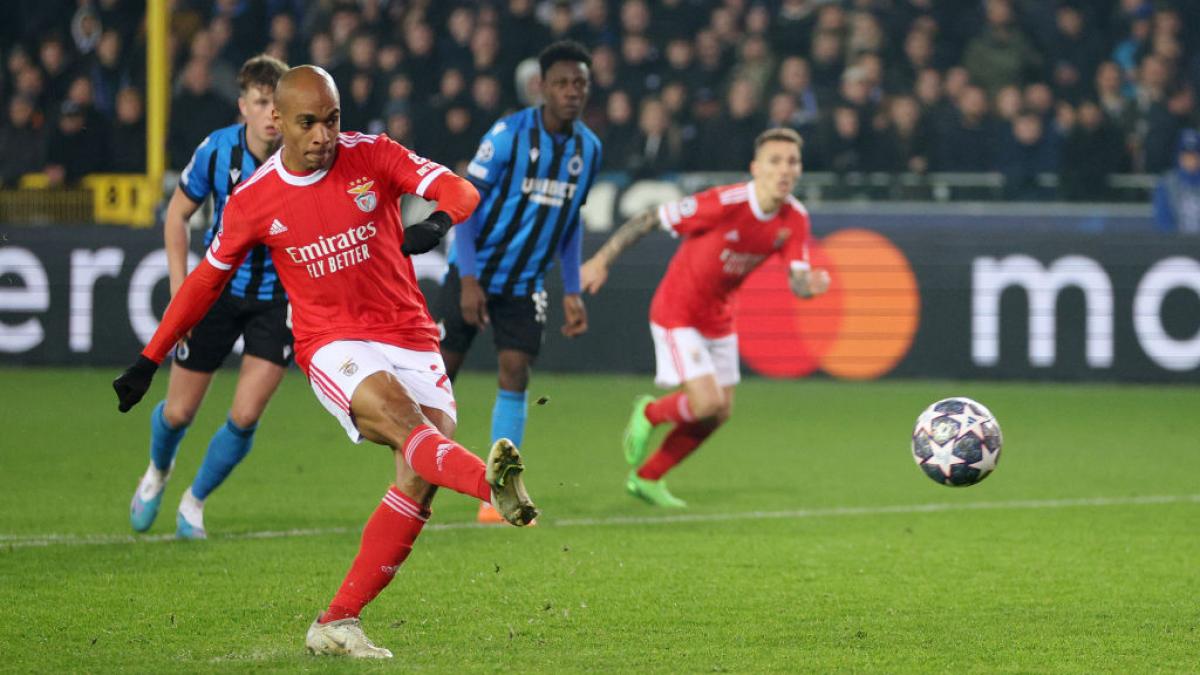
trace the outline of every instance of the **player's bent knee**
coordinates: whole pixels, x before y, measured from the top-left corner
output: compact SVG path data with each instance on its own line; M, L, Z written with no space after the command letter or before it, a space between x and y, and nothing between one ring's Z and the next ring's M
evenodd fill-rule
M722 403L719 399L703 396L699 396L694 399L688 398L693 416L698 420L706 420L718 418L724 407Z
M190 425L193 421L198 408L185 406L174 405L169 400L163 408L163 416L168 425L173 428L177 428Z

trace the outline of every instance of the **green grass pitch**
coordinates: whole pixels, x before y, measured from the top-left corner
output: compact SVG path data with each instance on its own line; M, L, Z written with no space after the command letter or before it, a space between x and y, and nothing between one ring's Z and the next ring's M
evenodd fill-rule
M746 381L739 389L733 421L668 479L673 491L693 505L685 513L663 513L625 496L619 436L632 397L649 389L649 377L535 375L530 416L525 448L528 486L545 514L532 530L471 527L475 505L457 494L439 494L433 519L395 581L363 615L367 633L398 656L389 664L311 658L303 650L304 630L336 589L356 550L359 530L389 484L392 458L378 445L352 446L297 373L290 374L260 427L254 452L207 504L208 542L173 542L174 510L232 393L233 373L222 373L186 440L152 536L135 539L128 532L128 500L145 463L149 411L166 388L161 373L146 401L128 415L119 415L108 384L117 370L0 370L0 609L0 671L270 671L569 672L837 672L1062 673L1197 672L1200 659L1200 388L925 382ZM910 457L907 439L916 416L929 402L948 395L972 395L992 408L1004 430L1005 446L997 472L977 487L943 488L923 476ZM472 374L459 381L460 441L482 453L494 391L491 376Z

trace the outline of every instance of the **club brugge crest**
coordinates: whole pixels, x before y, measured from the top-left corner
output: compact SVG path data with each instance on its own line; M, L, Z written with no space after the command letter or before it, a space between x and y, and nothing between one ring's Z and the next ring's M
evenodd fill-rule
M350 188L346 191L354 196L354 200L359 209L365 212L371 212L376 208L377 202L376 193L372 190L374 182L366 178L361 178L352 182Z

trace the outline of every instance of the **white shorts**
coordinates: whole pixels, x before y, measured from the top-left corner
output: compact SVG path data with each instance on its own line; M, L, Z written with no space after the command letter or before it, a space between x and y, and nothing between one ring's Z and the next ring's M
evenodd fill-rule
M665 388L673 388L689 380L708 375L715 375L718 384L723 387L736 385L740 380L737 334L733 333L717 338L707 338L694 328L664 328L651 322L651 332L655 347L656 363L655 385Z
M332 342L322 347L313 355L309 368L310 383L319 401L341 424L352 441L360 444L363 439L357 428L350 410L350 402L359 384L370 375L381 371L390 372L396 377L412 399L420 405L441 410L456 420L456 405L451 384L439 352L414 351L374 341L347 340Z

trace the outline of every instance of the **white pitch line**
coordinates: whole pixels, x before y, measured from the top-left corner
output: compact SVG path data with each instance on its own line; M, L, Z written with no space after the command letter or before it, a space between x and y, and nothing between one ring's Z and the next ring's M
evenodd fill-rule
M992 510L1027 510L1087 507L1159 505L1186 503L1200 503L1200 494L1129 497L1105 497L1041 500L1020 500L996 502L938 503L904 505L853 507L836 507L792 510L650 516L618 516L614 517L541 520L540 527L588 527L721 522L755 520L796 519ZM57 546L82 546L159 543L175 541L175 536L168 534L145 535L113 534L0 534L0 549ZM329 527L231 533L213 535L215 540L243 540L312 537L357 533L360 527ZM429 524L424 530L439 531L470 529L491 529L495 526L468 522Z

